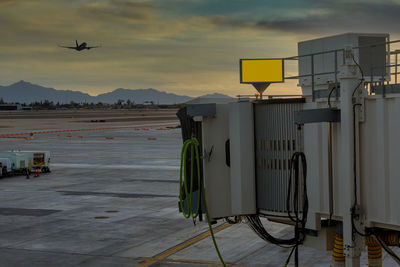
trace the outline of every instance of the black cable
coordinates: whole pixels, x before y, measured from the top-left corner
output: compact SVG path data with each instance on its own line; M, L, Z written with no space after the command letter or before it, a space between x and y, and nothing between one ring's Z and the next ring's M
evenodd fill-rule
M248 215L247 218L249 225L257 235L264 240L273 244L284 247L284 248L288 248L289 245L290 249L296 243L296 239L295 238L287 239L282 239L273 237L272 235L268 233L262 224L260 219L259 216L255 215Z
M361 74L361 78L359 83L357 85L353 90L352 95L352 101L354 104L352 105L353 125L353 171L354 197L354 201L353 206L351 210L351 222L353 231L360 235L364 237L368 235L363 233L362 233L356 228L354 220L355 216L356 216L355 211L358 205L357 186L357 156L356 135L356 106L361 106L361 104L359 103L355 103L354 96L356 92L360 86L364 81L364 73L360 65L355 61L354 54L352 57L353 62L357 65L359 69ZM353 234L353 238L354 240L354 236Z
M256 215L246 216L250 226L256 234L257 234L263 239L267 241L276 245L289 247L298 246L300 242L304 241L305 233L305 226L307 218L308 208L308 202L306 182L307 169L306 160L304 153L300 152L295 152L291 159L291 171L289 177L288 195L287 202L288 215L291 220L296 223L295 237L288 239L282 239L273 237L272 235L268 233L262 224L259 216ZM303 179L303 202L302 217L299 216L298 204L299 198L299 182L300 172L299 165L300 159L302 163ZM293 205L295 208L295 218L290 213L290 200L293 172L294 174L295 184L294 201ZM299 238L299 233L301 233L303 237Z
M306 180L307 172L307 166L305 154L302 152L295 152L292 156L290 163L289 182L287 200L287 208L288 216L295 224L295 233L293 238L287 239L283 239L277 238L268 233L268 232L264 227L258 215L252 215L246 216L248 224L257 235L264 240L271 243L284 248L292 248L292 249L286 262L287 265L294 251L295 253L295 266L298 266L298 246L305 240L305 227L307 219L308 209L308 201ZM303 203L301 212L303 216L300 216L299 204L300 200L299 196L300 186L300 162L302 167L302 179L303 177L302 186L303 184L302 199L301 199ZM294 179L294 191L293 198L294 218L290 211L290 199L292 183L292 179Z
M295 152L292 156L290 163L291 169L289 173L289 183L287 197L286 205L288 216L293 222L301 224L304 231L305 224L307 219L308 209L308 201L306 180L307 172L307 166L305 154L302 152ZM303 198L302 217L300 218L298 214L298 205L299 197L298 199L299 179L299 164L301 158L303 177ZM290 211L290 206L291 186L293 177L292 176L294 171L295 189L293 199L293 206L295 214L295 219L292 215Z
M354 56L353 54L352 58L353 62L357 65L360 71L361 75L360 83L355 87L352 93L352 98L354 98L355 93L359 87L364 81L364 73L361 67L358 62L355 61Z
M293 246L293 247L284 265L284 267L285 267L289 264L291 257L297 246Z
M305 154L302 152L295 152L292 156L290 165L291 167L289 175L289 182L287 200L287 210L289 218L295 223L295 237L296 243L294 248L295 254L295 266L298 266L298 247L300 242L304 241L305 237L305 227L307 218L308 210L308 201L306 181L307 171L307 167ZM299 212L299 190L300 160L302 164L303 186L303 193L302 197L303 203L302 212L302 216L300 219ZM295 189L293 197L293 207L295 215L295 218L293 218L290 212L290 197L291 193L292 175L294 171L294 177ZM300 240L299 234L302 233L302 237ZM300 229L299 224L302 224ZM290 256L289 259L290 262Z
M355 208L355 207L358 203L357 190L357 156L356 137L356 130L355 111L355 107L357 106L361 106L361 104L354 104L353 107L353 164L354 192L354 201L353 212Z
M331 101L330 103L331 96L334 90L335 91L337 88L337 86L334 86L330 91L328 95L328 107L331 108Z
M383 249L399 264L400 264L400 257L393 252L379 236L375 229L371 229L372 233L370 234L373 235Z
M353 231L361 236L365 237L373 235L383 249L400 265L400 257L393 252L385 243L379 236L374 229L371 229L372 233L361 233L355 225L354 218L356 216L355 211L357 204L358 206L357 187L357 166L356 135L355 112L355 106L361 106L362 104L356 102L353 106L353 160L354 160L353 164L354 180L354 205L351 211L351 219L352 227ZM359 87L364 81L364 75L363 71L361 67L355 60L353 54L352 60L358 67L361 73L362 77L359 84L354 88L352 95L353 100L355 93Z

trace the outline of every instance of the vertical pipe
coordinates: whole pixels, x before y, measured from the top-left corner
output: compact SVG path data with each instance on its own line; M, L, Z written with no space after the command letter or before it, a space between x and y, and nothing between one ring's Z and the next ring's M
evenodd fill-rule
M394 74L394 83L398 84L397 83L397 56L398 52L396 50L395 57L395 64L394 69L395 67Z
M382 97L384 98L386 95L386 90L384 82L384 69L382 72L382 84L381 82L382 88Z
M370 83L371 81L370 86L370 95L372 92L371 91L371 87L373 83L373 68L371 64L371 70Z
M329 220L331 220L333 215L334 210L333 203L333 171L332 152L332 126L331 122L328 122L327 128L328 132L328 173L329 193Z
M284 196L283 194L284 190L283 181L284 177L283 162L283 158L284 152L283 148L284 132L284 123L288 120L284 117L285 113L285 104L280 104L280 110L279 114L280 118L280 134L279 138L280 146L280 154L279 158L280 162L280 171L279 169L280 175L279 174L280 184L280 188L279 192L280 198L280 210L283 210L285 205L284 204Z
M315 101L315 95L314 80L315 76L314 78L314 55L311 55L311 80L312 96L312 101Z
M331 220L333 215L333 172L332 151L332 126L331 122L328 122L327 128L328 134L328 178L329 198L329 220ZM336 83L336 64L335 65L335 86L337 86ZM331 106L329 102L327 107L331 108ZM337 87L336 90L336 94L338 90L338 88ZM336 60L335 59L335 64L336 62Z
M336 90L335 88L336 93L335 91L336 96L336 100L338 100L339 95L338 84L337 74L338 70L337 53L337 50L335 50L334 54L335 58L334 63L335 61L335 84Z
M342 54L343 58L342 61L343 59L343 64L345 64L345 57L346 59L345 55L345 51L343 48Z
M358 177L354 175L354 165L355 161L354 154L354 148L357 144L358 140L356 130L356 139L354 142L354 137L355 125L357 125L357 116L355 123L353 120L353 92L360 83L361 75L358 68L354 63L352 59L353 55L351 47L346 47L345 54L345 62L341 69L339 77L341 86L341 121L340 125L341 137L341 157L340 161L341 165L340 172L340 176L343 183L343 190L341 193L341 200L343 204L343 235L345 247L346 267L360 267L360 258L362 247L362 238L358 235L354 235L353 226L353 218L351 210L354 205L354 192L356 188L359 195L359 191L360 185ZM354 225L361 229L358 220Z

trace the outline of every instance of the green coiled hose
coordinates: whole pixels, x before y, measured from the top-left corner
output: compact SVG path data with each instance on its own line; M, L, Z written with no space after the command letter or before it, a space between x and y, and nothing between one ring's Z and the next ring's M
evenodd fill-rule
M206 215L211 236L215 248L219 258L223 266L225 267L226 265L222 257L217 245L213 231L208 211L205 194L205 190L201 187L200 166L199 143L196 138L192 138L185 141L182 148L181 155L180 178L179 186L180 186L179 192L180 206L183 214L185 218L190 218L190 217L194 219L198 217L200 209L201 196L203 201ZM193 194L194 167L194 162L196 162L197 176L199 188L198 190L202 192L198 194L196 210L194 212L192 202ZM190 148L190 154L191 158L190 165L190 187L189 192L187 184L188 182L187 171L187 161L186 159L188 148ZM182 196L183 190L185 190L186 199L187 199L188 212L186 212L184 208Z

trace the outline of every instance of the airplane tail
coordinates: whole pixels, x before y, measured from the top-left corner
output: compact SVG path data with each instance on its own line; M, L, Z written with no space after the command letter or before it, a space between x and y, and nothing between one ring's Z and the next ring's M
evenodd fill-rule
M79 46L77 40L76 41L76 47L78 47Z

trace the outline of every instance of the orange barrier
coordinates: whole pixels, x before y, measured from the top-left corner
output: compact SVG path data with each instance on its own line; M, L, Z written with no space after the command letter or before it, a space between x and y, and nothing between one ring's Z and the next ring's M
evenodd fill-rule
M112 140L115 138L113 137L105 137L105 139Z
M146 125L147 128L141 126L135 125L137 126L124 126L112 127L96 128L76 129L57 130L41 131L32 132L20 133L14 133L0 134L0 138L12 138L15 136L27 135L42 134L47 134L64 133L68 133L82 131L94 131L113 130L130 129L139 130L143 130L148 131L150 127L151 128L164 127L167 125L170 125L170 123L166 124L162 124ZM19 137L22 138L24 137Z
M5 136L0 138L11 138L20 139L24 139L28 137L18 136Z
M146 139L151 140L157 140L157 138L153 137L149 137Z

